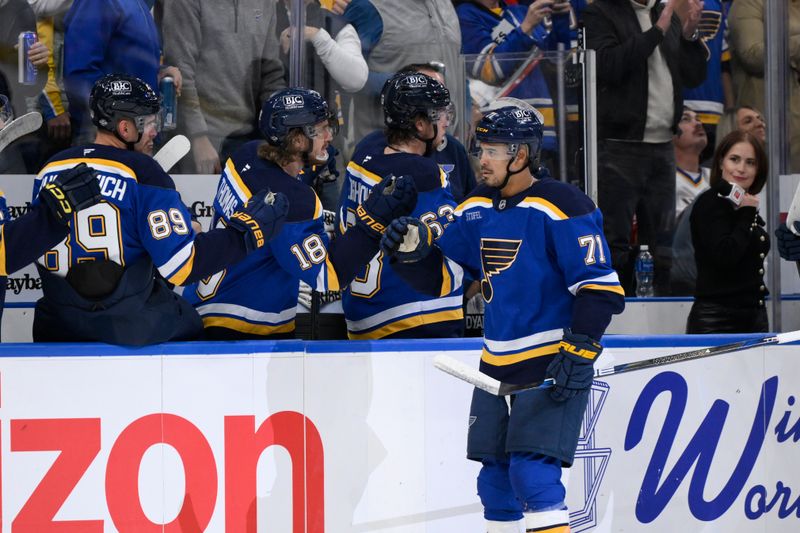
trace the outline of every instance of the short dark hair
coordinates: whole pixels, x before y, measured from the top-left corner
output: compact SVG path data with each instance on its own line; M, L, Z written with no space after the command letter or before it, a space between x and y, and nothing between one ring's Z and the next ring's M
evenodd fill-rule
M723 179L722 174L721 165L722 161L734 145L744 142L749 143L754 149L756 161L756 175L753 183L747 192L753 195L758 194L763 188L767 180L768 168L768 162L764 146L760 139L749 133L739 130L735 130L726 135L720 142L715 151L712 162L710 178L710 184L713 188Z

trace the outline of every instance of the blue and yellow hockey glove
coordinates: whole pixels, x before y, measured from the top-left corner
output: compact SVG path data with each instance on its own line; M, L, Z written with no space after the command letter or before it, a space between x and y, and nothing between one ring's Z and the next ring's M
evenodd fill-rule
M558 402L563 402L573 397L582 391L590 388L593 380L594 372L593 364L602 351L602 346L596 341L586 335L572 333L569 329L565 329L559 348L559 351L546 369L546 377L556 380L551 391L551 398Z
M76 166L62 172L52 181L44 186L39 193L39 197L44 205L51 211L57 220L63 224L68 224L74 213L99 203L102 199L96 171L84 163L80 163Z
M779 255L784 259L790 261L800 261L800 236L792 232L785 223L779 226L775 232L777 240ZM795 229L800 233L800 221L794 223Z
M249 253L263 246L280 232L289 210L289 200L283 193L273 193L266 189L262 189L253 195L247 202L242 209L233 213L228 222L228 226L242 233L247 251Z
M408 176L395 177L390 174L374 187L367 198L357 208L356 212L358 225L373 239L379 240L390 222L399 217L409 215L417 204L417 192L415 183L412 177Z
M402 263L414 263L426 257L430 251L433 240L432 232L428 226L415 217L401 217L392 221L381 238L380 246L385 255L393 258Z

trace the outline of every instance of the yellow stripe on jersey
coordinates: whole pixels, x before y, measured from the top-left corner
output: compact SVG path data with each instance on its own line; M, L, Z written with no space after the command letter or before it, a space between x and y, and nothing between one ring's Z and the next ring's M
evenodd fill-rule
M314 219L318 218L322 216L323 208L322 204L317 194L315 193L314 192L315 200L315 208L313 217Z
M494 46L483 55L482 59L483 63L481 68L480 79L488 84L492 84L498 81L498 77L495 71L494 64Z
M246 333L260 335L268 335L284 333L289 333L295 330L295 320L293 319L286 323L275 326L271 325L255 324L241 319L226 317L209 316L203 318L203 322L204 328L215 327L220 327Z
M383 180L380 176L370 171L351 161L348 165L347 168L352 171L351 173L363 178L367 181L373 181L372 186L378 183Z
M476 196L468 198L458 205L455 211L456 216L460 216L463 212L472 207L478 206L483 207L492 207L492 200L487 197L480 197Z
M69 168L81 163L85 163L94 168L94 165L107 166L113 167L119 170L128 177L138 182L135 172L128 166L112 160L99 158L75 158L71 159L61 160L52 162L45 166L39 173L37 177L43 176L49 172L55 167L62 167Z
M592 290L607 291L611 292L625 296L624 289L619 285L607 285L591 284L587 284L582 286L577 290L582 290L587 289Z
M555 354L559 351L559 341L554 343L517 353L505 355L496 355L491 353L484 347L482 353L481 360L494 366L506 366L521 362L530 359L543 356Z
M334 291L340 290L340 286L337 274L331 261L329 257L326 257L325 262L325 267L327 271L327 277L328 281L327 286L327 290Z
M540 197L526 197L519 205L536 205L540 206L553 215L558 218L562 220L570 218L554 204Z
M570 533L571 530L569 525L560 525L552 527L547 527L544 529L529 529L526 531L534 531L537 533Z
M6 257L6 253L4 231L4 225L0 227L0 276L7 276Z
M730 61L731 59L731 54L730 50L724 50L721 55L721 61L723 62Z
M708 113L698 113L696 116L699 121L704 124L710 124L715 125L719 123L720 119L720 115L716 114Z
M442 188L446 188L447 184L447 175L441 167L439 167L440 173L440 178L441 186Z
M447 295L451 292L452 277L447 266L446 260L442 260L442 277L443 279L439 297L443 297Z
M351 340L380 339L397 332L425 325L455 320L459 320L463 319L463 309L459 309L442 311L426 314L420 314L387 324L375 330L365 333L355 333L348 331L348 338Z
M193 262L195 255L195 248L192 244L192 250L190 256L180 269L175 272L168 280L171 283L175 285L182 286L186 279L187 279L193 268Z
M228 171L230 176L236 183L236 184L245 195L246 196L245 200L250 198L252 195L252 193L246 185L238 173L233 163L232 159L229 158L226 163L226 167Z
M535 106L536 110L539 111L542 116L543 120L543 125L546 127L554 127L555 123L555 115L554 111L552 104L546 105L539 104Z

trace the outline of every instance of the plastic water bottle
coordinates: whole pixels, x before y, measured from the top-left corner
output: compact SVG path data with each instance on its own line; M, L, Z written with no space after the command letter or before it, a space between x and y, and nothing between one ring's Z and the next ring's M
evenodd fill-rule
M640 252L637 257L635 265L636 287L636 297L654 297L654 263L652 255L650 254L646 245L640 246Z

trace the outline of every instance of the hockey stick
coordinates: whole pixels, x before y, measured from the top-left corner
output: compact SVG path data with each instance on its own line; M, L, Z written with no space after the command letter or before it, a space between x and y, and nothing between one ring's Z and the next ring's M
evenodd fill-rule
M499 92L495 98L501 98L507 96L516 89L519 85L534 69L538 65L542 58L541 53L538 48L532 50L530 55L514 73L508 81L501 87Z
M40 128L43 122L41 114L37 112L30 112L12 121L0 130L0 153L11 143L23 136L34 132Z
M700 349L633 362L595 370L594 377L602 377L651 368L713 356L771 344L783 344L800 340L800 330L790 332ZM491 394L498 396L503 396L529 390L551 388L555 382L552 378L527 384L516 384L504 383L485 374L474 368L451 357L441 354L434 357L434 366L442 371L467 382Z
M183 135L177 135L169 140L153 157L153 158L161 167L166 173L185 156L189 152L191 145L187 137Z

